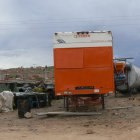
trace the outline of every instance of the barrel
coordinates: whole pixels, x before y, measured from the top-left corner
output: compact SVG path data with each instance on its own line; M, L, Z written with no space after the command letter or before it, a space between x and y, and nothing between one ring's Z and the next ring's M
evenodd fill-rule
M31 112L30 101L27 99L20 99L17 101L18 115L19 118L24 118L24 114L28 112Z

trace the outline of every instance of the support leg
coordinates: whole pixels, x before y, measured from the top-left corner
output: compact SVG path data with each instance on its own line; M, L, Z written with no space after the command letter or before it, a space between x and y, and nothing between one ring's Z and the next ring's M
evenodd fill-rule
M115 89L115 97L117 97L117 91Z
M104 95L105 94L101 95L102 105L102 109L105 109L105 104L104 99Z
M69 111L69 99L66 95L66 110Z
M66 108L66 97L64 95L64 106L62 107Z

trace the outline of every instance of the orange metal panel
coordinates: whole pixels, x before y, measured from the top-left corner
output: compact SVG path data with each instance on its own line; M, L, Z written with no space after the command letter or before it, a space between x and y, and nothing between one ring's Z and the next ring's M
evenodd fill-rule
M92 47L94 48L90 47L92 48L84 48L84 66L87 67L107 67L112 65L112 61L111 61L113 57L113 54L110 52L113 52L112 47Z
M124 63L114 63L114 64L116 67L117 72L124 72L124 69L126 64Z
M71 48L67 49L68 48L65 48L61 49L54 49L54 54L55 64L55 68L61 68L59 69L66 68L83 68L83 49L81 48L73 48L75 49Z
M55 62L54 60L55 76L55 85L56 95L66 95L71 94L69 95L82 94L101 94L114 92L114 77L113 56L113 51L112 47L108 46L109 47L97 47L69 48L55 48L54 51L54 56ZM94 89L76 89L76 87L94 87Z

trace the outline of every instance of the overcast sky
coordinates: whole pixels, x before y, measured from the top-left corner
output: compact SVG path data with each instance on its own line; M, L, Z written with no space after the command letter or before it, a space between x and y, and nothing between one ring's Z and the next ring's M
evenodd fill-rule
M140 67L140 4L140 0L116 0L118 1L110 0L0 0L0 68L7 68L25 66L23 67L36 66L53 65L53 32L76 31L82 31L107 30L111 30L113 34L114 42L114 56L119 57L135 57L134 64Z

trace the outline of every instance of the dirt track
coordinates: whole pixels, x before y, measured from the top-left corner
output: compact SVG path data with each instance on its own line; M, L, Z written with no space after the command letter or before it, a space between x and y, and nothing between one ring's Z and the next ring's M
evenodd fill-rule
M82 110L90 111L94 111L101 112L103 115L85 116L74 116L76 117L68 116L59 116L49 117L43 116L45 117L39 117L35 115L30 119L18 119L17 111L6 113L0 113L0 140L8 140L6 139L15 140L24 140L22 139L30 140L34 139L35 140L45 140L43 139L52 140L69 140L73 139L88 140L95 140L99 139L104 140L125 140L123 139L132 140L140 140L140 93L132 97L128 97L120 95L116 98L111 95L105 98L106 102L106 108L118 107L125 106L133 106L127 109L111 110L102 110L100 106L85 108ZM63 100L57 100L53 102L52 107L40 109L36 109L32 110L33 113L37 112L52 111L56 111L63 110L62 106Z

